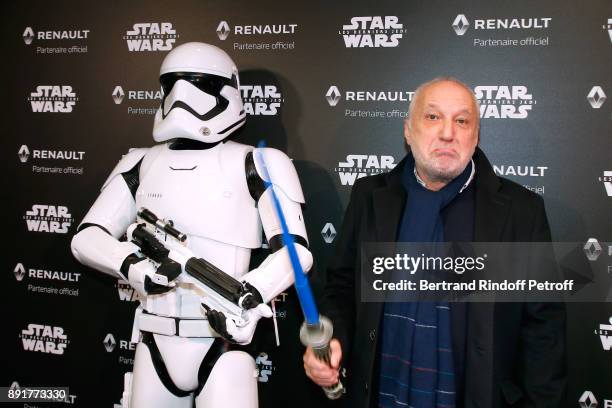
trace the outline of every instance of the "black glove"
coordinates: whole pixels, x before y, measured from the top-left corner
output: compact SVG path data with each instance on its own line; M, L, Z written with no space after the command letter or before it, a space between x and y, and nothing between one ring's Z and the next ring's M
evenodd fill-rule
M206 315L210 325L216 332L226 340L233 343L233 336L227 332L226 318L223 312L212 309L206 305L202 303L202 305L207 311Z
M175 279L180 275L181 271L181 265L174 261L169 258L165 258L159 266L155 272L160 275L166 276L169 283ZM161 294L167 292L174 288L167 286L161 285L156 283L148 276L145 277L144 287L148 294Z
M246 310L256 307L263 302L262 296L258 290L248 282L243 282L243 291L240 297L244 296L241 306Z
M155 272L160 275L166 276L169 282L177 278L181 272L181 265L168 258L165 258ZM174 288L155 283L149 276L145 276L144 283L144 289L147 294L162 294ZM147 258L138 256L134 254L131 254L125 258L120 269L124 276L129 276L129 270L131 266L140 262L147 261Z

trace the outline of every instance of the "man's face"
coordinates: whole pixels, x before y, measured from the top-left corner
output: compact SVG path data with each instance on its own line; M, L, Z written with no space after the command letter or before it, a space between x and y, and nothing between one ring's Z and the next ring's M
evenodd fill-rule
M418 174L427 184L434 183L447 183L462 173L474 153L478 140L478 112L470 93L460 85L449 81L441 81L433 84L423 89L413 109L411 118L404 125L404 134L406 141L410 146L415 161Z

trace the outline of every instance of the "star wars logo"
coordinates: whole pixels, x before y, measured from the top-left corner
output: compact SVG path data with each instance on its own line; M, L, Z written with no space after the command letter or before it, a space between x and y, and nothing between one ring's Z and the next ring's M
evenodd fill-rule
M118 292L119 300L124 301L132 302L140 300L141 298L136 290L135 291L128 282L123 280L119 280L116 285Z
M22 35L25 44L30 45L34 39L42 41L49 40L76 40L87 39L90 31L89 29L83 30L66 30L44 31L43 30L35 32L31 27L26 27Z
M276 368L274 366L267 353L263 352L257 356L255 360L256 366L259 374L258 379L259 382L268 382L273 372Z
M339 176L342 185L352 185L355 183L356 179L388 171L394 168L396 164L393 156L380 155L382 156L373 155L348 154L345 161L339 162L338 167L334 169Z
M156 51L171 51L176 40L179 36L174 28L172 23L168 22L162 22L160 23L138 23L134 24L132 29L127 31L123 39L127 41L128 50L131 52Z
M612 351L612 317L609 318L609 323L599 324L599 330L595 330L595 334L599 336L603 347L604 351Z
M609 197L612 197L612 171L604 171L602 177L599 177L599 181L603 182L605 189L606 192Z
M279 109L284 100L276 85L241 85L240 88L246 114L258 116L260 115L267 116L273 116L277 114Z
M29 232L41 232L66 234L73 222L71 215L68 211L68 207L62 206L44 205L36 204L32 206L32 210L28 210L23 218L26 222L27 227Z
M492 85L494 86L477 86L473 89L480 104L480 114L481 118L490 119L523 119L527 118L529 113L537 102L529 92L527 87L522 85L512 86L499 85L501 86Z
M397 16L360 16L351 18L350 24L345 24L339 32L343 39L346 48L397 47L404 34L406 31Z
M67 346L69 341L62 327L44 325L40 324L29 324L27 328L23 330L19 336L22 340L23 348L26 351L40 352L50 354L63 355Z
M68 113L72 112L78 100L78 98L73 90L72 86L66 85L41 85L36 87L36 91L32 92L27 100L31 103L32 112L57 113Z

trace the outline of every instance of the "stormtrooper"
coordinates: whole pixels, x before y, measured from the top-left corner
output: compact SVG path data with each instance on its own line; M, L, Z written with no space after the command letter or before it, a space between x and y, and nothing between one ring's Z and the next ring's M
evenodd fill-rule
M281 151L270 148L256 148L224 139L245 123L246 116L240 95L238 70L230 57L216 46L196 42L179 45L164 58L160 72L163 99L154 119L153 137L157 144L149 148L131 149L119 162L103 185L99 196L80 224L72 242L72 251L78 262L128 282L139 294L140 304L136 311L132 341L137 343L133 373L126 373L123 407L193 407L214 407L257 407L257 371L253 358L243 351L231 350L231 344L249 344L260 318L273 316L268 303L293 283L291 263L282 239L282 230L271 189L275 192L296 245L299 261L305 272L311 268L312 260L301 210L304 198L296 171L290 159ZM206 260L223 277L238 283L240 291L232 314L212 306L210 289L185 271L190 259ZM157 227L148 228L154 237L170 247L169 256L181 267L172 269L145 255L133 237L147 214L158 216ZM249 271L250 251L262 246L262 227L271 252L258 267ZM167 233L171 230L182 232L179 240Z

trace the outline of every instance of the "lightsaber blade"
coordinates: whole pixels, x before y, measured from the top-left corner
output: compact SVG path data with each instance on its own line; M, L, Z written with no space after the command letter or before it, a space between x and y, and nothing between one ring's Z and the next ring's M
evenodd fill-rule
M318 359L330 365L330 354L329 343L333 334L333 324L329 319L319 314L308 280L300 264L293 237L289 232L285 217L282 208L274 190L274 185L269 174L263 155L263 149L265 142L261 141L258 145L259 149L255 153L260 165L266 189L270 189L275 209L281 225L283 243L287 248L294 275L295 286L299 301L305 320L300 330L300 340L306 347L310 346ZM345 388L339 380L335 385L328 387L322 387L328 399L339 399L345 392Z

